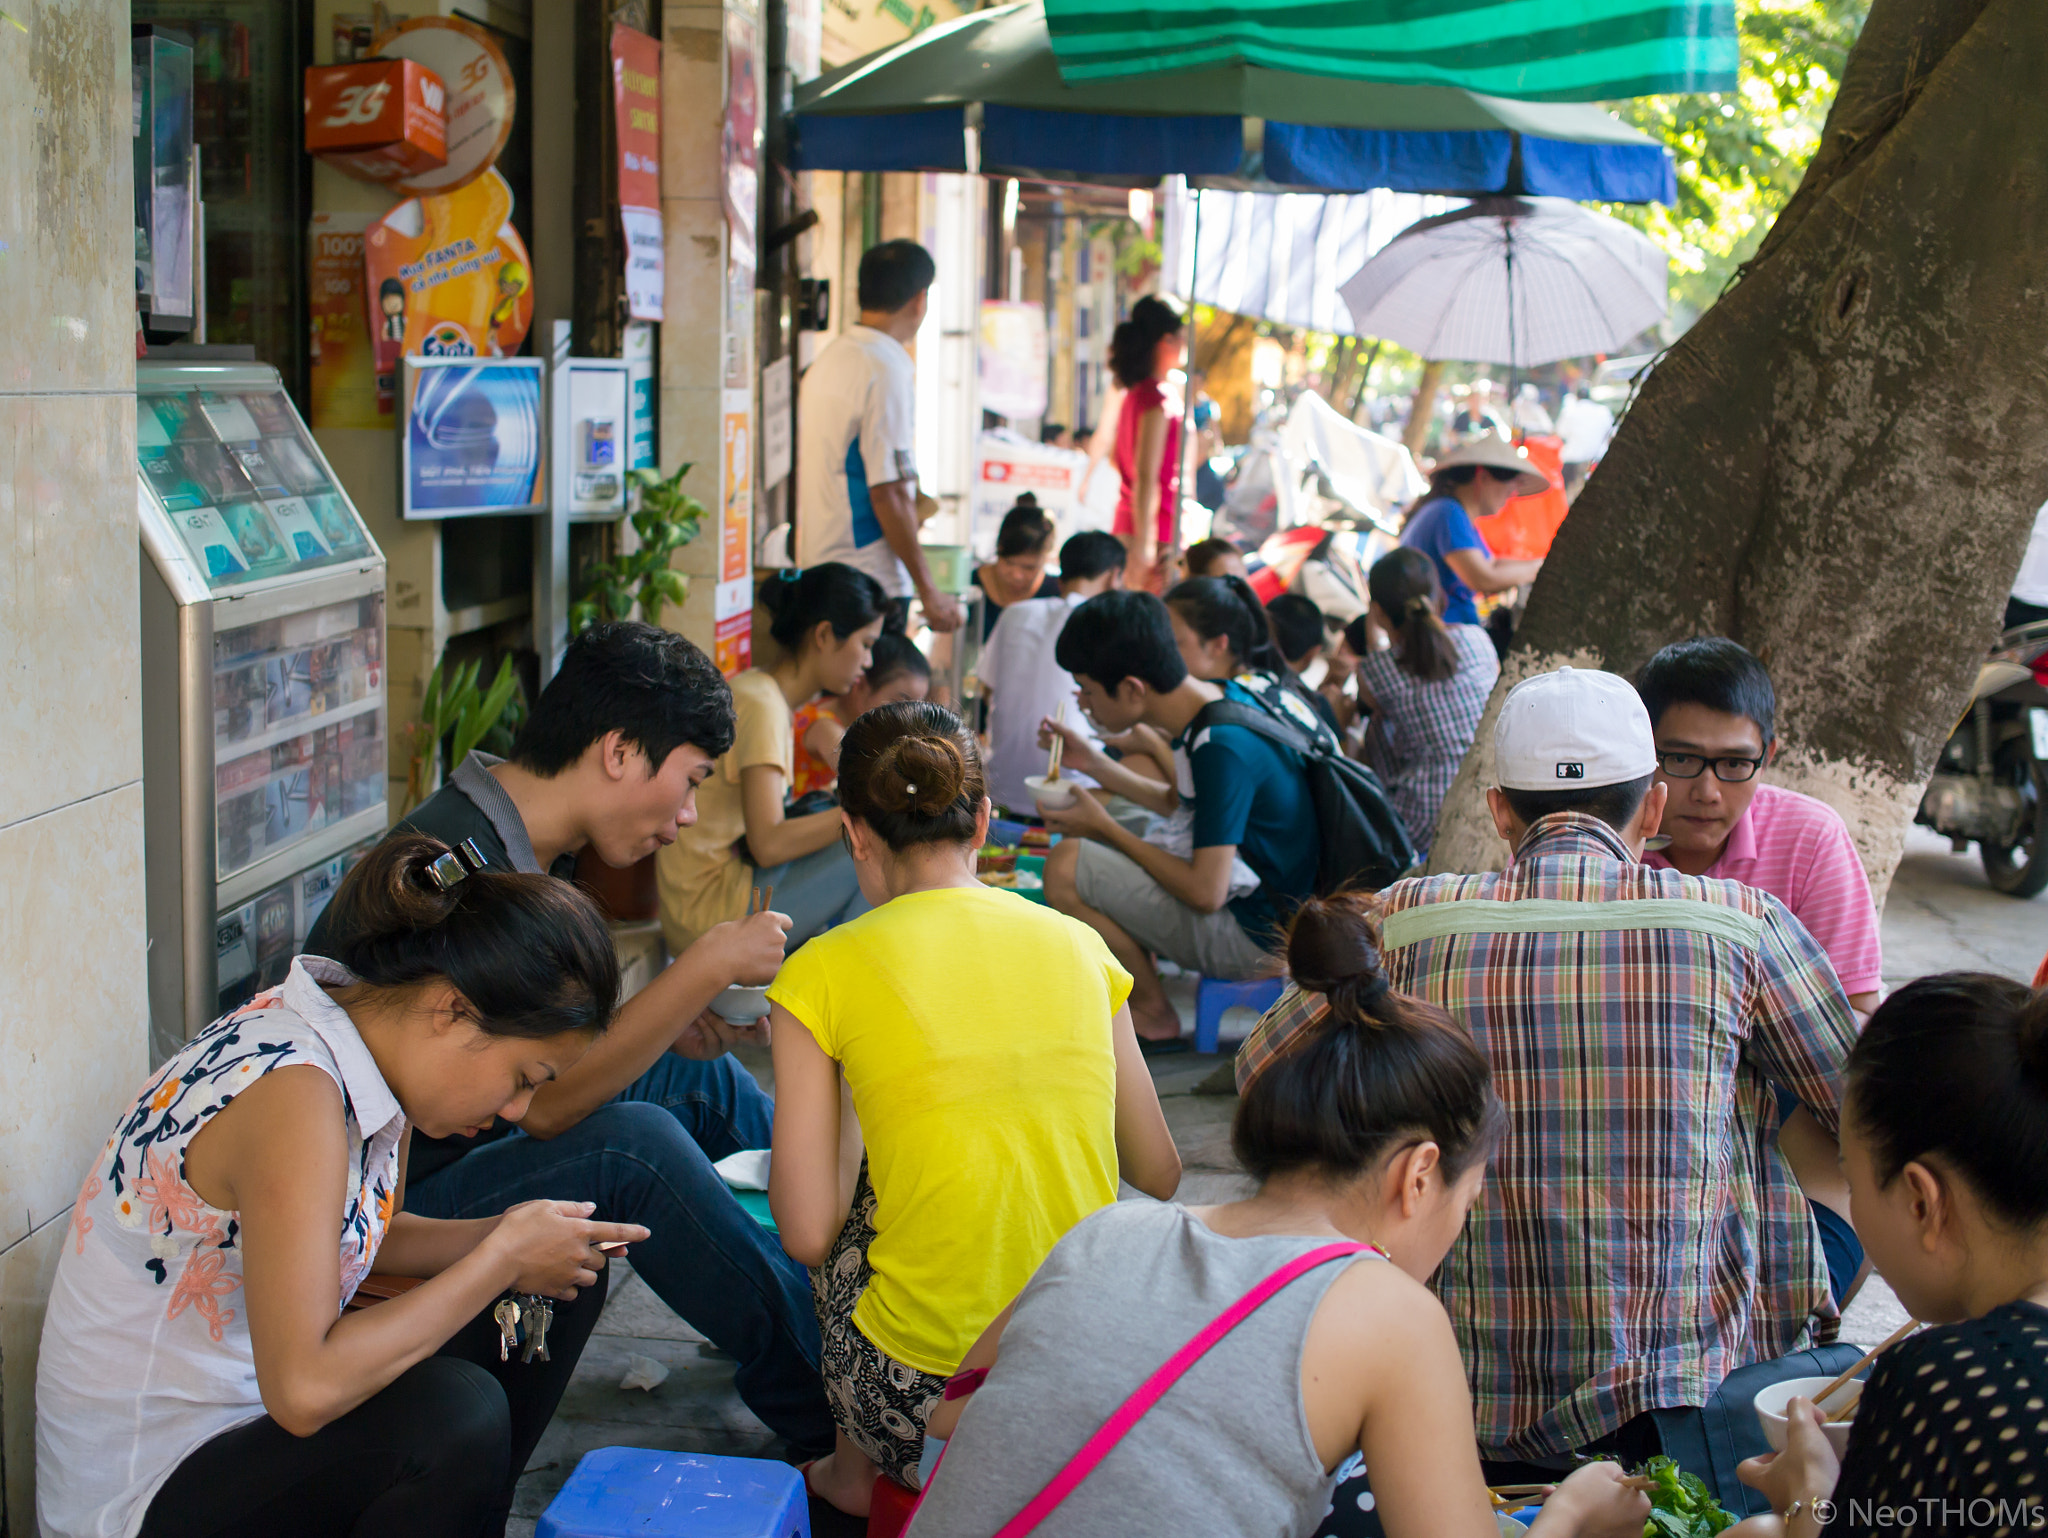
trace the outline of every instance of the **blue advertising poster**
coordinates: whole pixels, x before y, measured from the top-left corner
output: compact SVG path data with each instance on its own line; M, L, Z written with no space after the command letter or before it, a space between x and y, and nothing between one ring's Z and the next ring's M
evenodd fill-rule
M475 360L405 360L404 512L407 517L432 518L469 514L537 511L546 507L543 454L541 362L537 359Z

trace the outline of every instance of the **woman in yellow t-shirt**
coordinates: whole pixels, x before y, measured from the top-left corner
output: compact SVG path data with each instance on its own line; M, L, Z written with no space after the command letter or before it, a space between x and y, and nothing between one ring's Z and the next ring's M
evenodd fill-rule
M819 938L788 959L769 991L776 1088L770 1203L786 1251L813 1269L827 1393L839 1430L835 1452L809 1469L811 1489L843 1511L865 1515L876 1472L915 1486L926 1418L965 1351L1075 1222L1115 1200L1119 1176L1163 1201L1177 1189L1181 1166L1125 1007L1132 981L1092 929L975 879L975 855L992 815L976 741L948 710L912 701L867 712L842 741L840 796L847 848L873 911Z
M844 563L825 563L774 577L760 590L781 655L770 668L745 670L732 680L736 722L734 743L697 792L697 819L658 855L656 865L664 933L671 954L677 954L715 924L745 916L752 887L774 887L773 907L793 920L787 941L791 951L825 929L867 910L849 856L841 845L837 810L788 818L783 807L794 777L796 709L826 693L843 694L863 676L889 602L875 579Z

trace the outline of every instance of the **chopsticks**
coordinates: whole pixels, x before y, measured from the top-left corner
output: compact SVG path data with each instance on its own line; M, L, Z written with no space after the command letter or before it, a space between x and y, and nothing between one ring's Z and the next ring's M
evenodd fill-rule
M1516 1504L1537 1505L1555 1492L1561 1480L1561 1475L1560 1480L1543 1483L1494 1485L1488 1487L1488 1492L1497 1508L1505 1508ZM1617 1482L1622 1488L1646 1493L1656 1487L1656 1481L1648 1476L1624 1476Z
M772 897L774 888L772 884L764 888L757 886L752 888L746 916L750 917L760 912L768 911L772 903Z
M1812 1398L1816 1406L1852 1380L1881 1354L1920 1327L1920 1321L1909 1319L1877 1346L1873 1348ZM1825 1415L1827 1422L1840 1422L1853 1413L1861 1397L1860 1389L1858 1394L1843 1405Z
M1062 732L1055 730L1051 744L1045 780L1049 783L1058 781L1063 752L1064 738ZM1063 727L1066 711L1066 701L1060 701L1055 718L1055 727Z

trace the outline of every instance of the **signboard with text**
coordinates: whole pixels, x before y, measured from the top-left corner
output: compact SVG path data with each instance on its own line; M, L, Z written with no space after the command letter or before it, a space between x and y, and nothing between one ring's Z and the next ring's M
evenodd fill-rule
M489 513L524 513L544 510L547 502L542 407L541 359L407 359L403 376L404 427L401 442L402 515L408 518L437 518Z
M723 392L720 473L719 545L718 585L714 592L714 659L728 676L750 665L751 654L752 587L751 576L751 535L753 492L752 392L728 389Z
M369 225L364 238L365 296L380 389L393 388L400 358L501 358L516 353L530 327L533 311L530 258L511 220L514 198L508 181L494 168L452 193L409 198Z
M317 429L390 429L393 406L390 396L380 394L370 333L367 328L364 283L364 231L369 215L318 211L312 215L309 236L310 278L309 301L310 337L309 424Z
M626 244L626 286L629 316L636 320L663 320L664 244L660 205L660 100L661 42L625 25L614 25L611 36L613 97L619 158L619 196L622 227Z

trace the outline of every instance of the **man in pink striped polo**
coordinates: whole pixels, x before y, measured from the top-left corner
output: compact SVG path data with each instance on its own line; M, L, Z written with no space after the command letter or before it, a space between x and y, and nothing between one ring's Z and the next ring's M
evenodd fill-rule
M1669 788L1659 833L1669 843L1644 855L1644 862L1694 875L1731 879L1768 893L1784 903L1826 953L1860 1023L1879 1003L1882 959L1877 916L1865 869L1842 817L1823 801L1761 781L1761 773L1777 755L1774 688L1763 664L1738 643L1722 637L1702 637L1667 645L1644 665L1634 680L1652 722L1660 782ZM1798 1100L1781 1092L1779 1148L1808 1199L1848 1220L1849 1194L1834 1141Z
M1761 773L1777 755L1774 689L1761 661L1732 640L1709 636L1668 645L1641 668L1635 683L1651 717L1659 763L1657 779L1669 787L1660 832L1669 845L1645 855L1645 862L1690 874L1737 880L1780 898L1825 950L1854 1009L1866 1016L1877 1004L1882 976L1879 929L1867 875L1844 821L1826 802L1763 782Z

